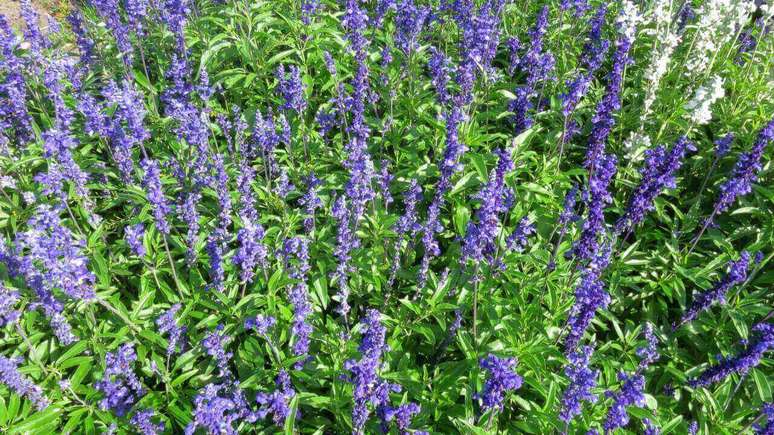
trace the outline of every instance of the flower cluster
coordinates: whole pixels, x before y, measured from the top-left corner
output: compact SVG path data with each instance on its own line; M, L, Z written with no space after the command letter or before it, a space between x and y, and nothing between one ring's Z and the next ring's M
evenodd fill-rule
M582 413L583 402L595 403L598 397L590 391L596 387L599 374L599 370L593 370L589 368L589 363L594 350L592 346L584 346L572 352L568 356L568 364L565 365L564 372L570 382L563 395L562 402L562 407L558 417L563 421L568 423Z
M498 163L488 182L475 197L482 202L476 213L476 222L472 221L468 223L462 249L462 256L460 261L464 264L468 260L472 260L479 264L486 257L493 256L500 227L500 215L509 210L513 199L513 194L510 188L505 185L505 176L514 169L514 165L508 152L496 149L495 153L498 157Z
M462 169L460 159L467 148L464 144L459 141L459 126L463 119L463 114L458 108L454 107L445 114L446 128L446 146L439 163L440 177L436 185L435 193L427 211L426 219L422 229L421 239L425 249L417 281L418 288L424 288L431 260L441 253L435 235L443 229L442 225L439 220L442 206L445 202L445 195L452 188L451 179L452 175Z
M143 242L144 232L144 228L143 224L140 223L132 225L126 227L125 232L126 241L130 248L132 253L137 256L141 258L145 256L146 252Z
M175 318L176 313L183 307L179 303L174 305L157 318L155 322L158 328L159 335L168 335L167 340L168 341L166 353L170 356L175 353L178 348L180 352L185 351L186 343L186 338L187 326L179 326Z
M529 31L530 46L519 59L518 68L523 71L526 76L526 83L515 90L514 94L516 98L509 103L509 110L514 112L513 121L516 135L531 127L533 122L528 112L536 105L532 102L537 95L537 87L539 83L550 80L554 68L555 60L552 54L544 49L544 38L547 30L549 10L548 6L544 6L538 14L534 28ZM541 105L542 101L537 101L537 106ZM510 68L515 68L513 61Z
M482 406L485 410L493 409L498 410L502 410L504 405L505 394L511 391L521 388L523 380L516 372L516 367L519 361L515 358L500 358L491 354L480 360L479 366L487 371L486 380L482 391L476 394L476 398L481 400Z
M377 196L371 184L375 174L374 166L367 144L370 133L366 120L366 106L369 100L369 70L366 62L368 42L364 34L367 24L367 16L357 0L347 0L347 12L343 21L350 47L354 55L356 64L355 73L352 79L352 92L348 109L351 116L348 128L351 136L345 147L347 157L344 166L349 172L349 178L345 186L345 195L334 206L334 216L339 224L336 252L338 263L334 276L339 288L338 298L339 304L338 310L345 318L349 311L349 289L347 278L351 268L351 252L361 246L357 230L366 208L366 204Z
M636 372L628 376L624 371L619 372L618 378L622 383L619 392L606 391L606 396L613 399L613 403L608 412L604 425L605 431L608 432L627 425L630 418L626 408L630 406L643 407L645 403L645 378L643 374L648 367L659 358L658 341L652 324L647 323L642 331L647 344L637 349L636 353L641 359ZM647 428L651 425L646 423ZM646 430L654 430L646 428Z
M600 250L600 240L607 232L604 215L604 207L613 200L608 188L617 170L616 166L617 160L614 156L605 154L596 163L589 180L588 192L583 192L586 196L587 215L583 223L581 235L574 243L572 249L567 255L573 256L580 261L590 261Z
M137 431L143 435L155 435L164 432L165 426L164 422L156 423L152 420L155 415L153 409L146 409L137 412L132 416L130 421Z
M0 328L1 328L9 324L13 324L20 318L21 314L15 307L17 302L19 301L19 292L5 287L4 285L0 284ZM1 238L0 243L2 243Z
M759 365L764 354L768 351L774 348L774 325L765 323L761 323L753 327L752 331L754 335L753 339L746 345L744 349L735 356L725 358L721 358L719 364L711 367L706 370L695 379L691 379L688 383L692 388L705 387L721 381L734 373L745 373L751 369Z
M404 212L395 224L394 229L396 233L396 238L393 249L393 261L388 282L391 287L393 284L400 264L401 250L404 239L413 240L416 235L422 228L417 215L417 206L423 197L422 192L422 188L416 180L411 180L410 184L404 195Z
M688 119L693 123L697 125L703 125L708 123L712 118L711 105L726 94L723 85L723 79L719 76L713 76L707 84L698 88L691 99L686 103L685 107Z
M582 272L581 278L575 289L575 301L567 321L568 333L564 342L565 352L570 353L576 348L595 315L598 309L606 307L610 302L610 297L601 278L602 274L610 262L611 249L608 244L600 248L591 261Z
M289 277L298 281L292 284L288 293L288 297L293 307L293 318L292 333L295 339L292 349L295 357L306 357L309 349L310 339L313 329L307 318L313 313L306 282L308 272L310 268L309 261L308 242L305 238L296 237L285 241L283 249L283 254L286 259L286 263L290 263L290 259L293 255L296 260L295 264L289 267ZM302 369L307 359L303 358L295 364L295 369Z
M774 141L774 119L771 119L760 131L757 138L750 151L741 154L738 159L730 178L719 187L720 192L714 207L713 215L720 213L728 209L735 201L739 197L749 193L752 189L752 183L757 180L757 173L762 168L761 159L767 146Z
M18 366L22 363L22 358L10 358L0 355L0 382L20 396L26 398L32 402L38 410L46 408L50 402L44 395L42 389L33 382L25 378L18 370Z
M38 300L31 307L41 309L49 319L56 335L63 344L72 344L76 339L63 315L64 305L56 295L59 289L71 299L91 301L96 297L94 286L96 277L88 268L88 260L84 253L85 244L82 240L76 239L60 218L60 210L43 205L39 207L27 223L30 230L17 234L14 251L6 260L10 273L24 277L26 284L34 293Z
M172 212L164 193L160 176L161 174L159 165L156 161L149 159L142 160L142 166L145 172L143 180L143 185L145 188L148 201L152 208L157 230L164 235L169 235L171 227L166 217Z
M273 327L276 323L276 319L272 316L258 315L257 316L249 318L245 320L244 325L245 329L252 329L265 338L268 337L269 329Z
M616 230L619 234L629 232L644 219L646 213L654 209L654 200L664 189L676 187L675 174L680 168L687 152L696 150L692 143L683 135L668 151L664 146L658 146L645 152L645 161L640 171L641 177L640 183L636 188L623 215L616 224Z
M306 215L303 221L304 229L307 233L311 233L315 225L315 213L316 209L324 207L318 193L318 189L322 182L316 177L314 173L310 173L305 182L307 190L306 191L299 200L299 204L304 207L304 211Z
M381 323L381 314L375 310L369 310L362 322L363 329L361 342L358 349L361 354L361 360L349 360L345 362L344 368L351 373L346 378L353 386L353 393L354 407L352 413L353 428L355 432L362 431L370 415L369 404L375 407L377 413L384 418L389 407L389 395L391 391L397 392L401 390L400 386L381 379L378 372L382 364L382 356L387 348L385 343L386 329Z
M709 309L714 302L725 303L725 294L735 285L740 284L746 280L747 276L747 271L751 263L751 257L749 253L745 251L740 254L740 259L736 261L728 261L728 273L725 275L708 290L704 292L696 294L693 301L690 306L681 317L680 321L676 327L692 321L697 318L699 314Z
M290 377L285 370L280 370L275 382L277 389L272 393L265 393L261 392L256 395L256 400L261 407L256 414L258 418L262 419L271 414L274 423L279 426L282 426L290 413L289 403L296 394L292 386Z
M658 347L658 340L655 334L653 325L650 323L646 323L643 330L643 334L646 341L646 345L637 349L636 354L641 358L639 366L639 370L644 370L659 358Z
M398 6L400 13L396 15L395 26L396 24L395 42L396 46L407 56L416 50L419 45L419 36L429 20L431 16L431 9L427 6L416 6L413 0L402 0Z
M256 266L264 269L267 265L268 250L262 242L265 232L262 226L257 222L245 216L243 220L244 227L237 231L237 239L238 247L232 262L240 267L240 280L245 283L250 283L254 280Z
M190 424L185 427L185 435L193 435L198 427L204 428L208 433L228 435L234 435L238 433L234 425L242 421L250 423L254 422L258 419L258 415L250 409L242 392L237 385L219 384L212 383L206 385L193 400L194 408L193 419Z
M627 425L630 418L626 408L630 406L644 407L646 402L644 393L645 383L645 377L639 373L628 375L624 372L618 373L618 379L622 384L618 392L606 391L606 396L612 399L613 403L610 408L603 426L606 432L610 432L617 428L623 427Z
M769 435L774 433L774 403L764 403L761 408L761 418L765 418L766 423L762 424L758 423L753 426L754 432L757 435Z
M280 65L277 69L276 75L278 82L278 90L284 100L283 106L279 106L281 110L293 110L300 114L306 109L307 103L303 93L305 88L300 76L300 69L294 65L289 66L286 71L285 65Z
M214 331L209 332L202 341L201 345L206 354L214 359L219 370L219 377L224 378L230 378L232 374L229 365L233 353L229 352L226 347L231 338L223 332L224 328L222 324L219 324Z
M95 384L95 388L104 395L99 407L104 410L110 410L119 416L124 416L144 393L144 389L134 372L132 367L137 358L134 348L130 342L121 346L114 352L107 353L105 362L106 366L102 379Z
M352 413L353 433L362 433L370 414L369 404L373 407L380 420L381 430L386 433L389 431L389 422L395 420L398 429L401 434L407 434L411 418L419 409L417 405L409 403L395 408L390 405L390 392L400 392L402 389L400 385L386 381L380 377L379 372L382 365L382 356L389 348L385 343L386 329L381 323L381 314L376 310L370 309L366 314L361 323L362 327L362 337L358 349L361 354L361 359L357 361L353 359L345 361L344 368L350 373L343 377L353 385L353 393L354 407Z
M616 42L616 47L613 57L613 66L607 77L606 92L602 99L598 104L592 121L592 125L586 157L585 166L593 172L604 158L604 152L608 137L615 123L614 115L621 107L620 95L623 84L623 75L626 65L631 62L629 55L633 40L629 35L633 31L629 28L618 27L623 33ZM636 21L625 19L620 26L636 26Z
M569 142L577 132L578 128L576 122L571 118L576 108L589 89L596 71L600 68L609 49L610 42L602 38L602 29L607 13L607 4L601 3L589 24L588 39L584 45L580 61L583 71L579 71L573 79L566 82L567 91L561 94L562 104L562 114L565 118L563 132L560 140L562 144Z

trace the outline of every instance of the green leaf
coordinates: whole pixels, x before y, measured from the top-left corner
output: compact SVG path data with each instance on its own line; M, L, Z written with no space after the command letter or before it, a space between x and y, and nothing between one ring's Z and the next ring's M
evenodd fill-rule
M463 236L465 235L467 225L470 219L471 215L470 210L466 207L462 205L458 205L455 207L454 224L458 235Z
M86 350L89 344L88 340L82 340L77 342L73 345L64 353L57 359L56 364L58 366L74 356L79 355L85 350Z
M758 392L761 401L766 402L770 402L772 398L772 393L770 385L766 377L761 370L756 368L752 370L752 376L755 382Z
M284 423L284 430L285 434L290 435L295 434L295 425L298 409L299 399L299 395L294 395L289 406L289 412Z
M50 427L53 425L55 426L61 416L61 409L55 406L49 406L49 407L32 415L20 423L9 428L9 434L46 433L50 433L45 429Z
M456 426L460 428L463 428L462 433L474 434L479 435L492 435L484 429L477 427L466 421L460 418L455 418L453 421Z

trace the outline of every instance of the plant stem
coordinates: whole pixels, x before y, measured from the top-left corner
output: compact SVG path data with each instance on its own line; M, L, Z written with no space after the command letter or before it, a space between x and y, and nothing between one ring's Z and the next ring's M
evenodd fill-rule
M135 325L128 317L111 305L106 301L100 298L97 298L96 301L102 306L110 311L121 319L133 332L138 333L140 332L140 328Z
M85 237L85 233L82 230L76 219L74 214L71 208L66 200L61 201L65 205L69 215L75 226L77 230L82 237Z
M727 411L733 398L740 388L747 375L747 373L742 374L742 375L724 404L723 408L723 412Z
M13 205L13 203L11 199L8 195L4 190L5 189L0 189L0 191L5 199L8 201L9 205Z
M690 255L693 251L699 240L708 227L712 221L717 211L717 207L707 219L701 229L697 235L694 239L686 255L686 257Z
M740 435L744 433L750 428L761 420L764 416L764 414L761 414L749 423L736 434Z
M157 287L160 289L161 287L160 281L159 281L155 266L150 264L145 258L141 258L142 263L146 266L145 267L151 270L153 277Z
M170 264L174 280L179 290L179 282L173 258L172 258L167 239L166 235L163 235L162 238L167 256L168 260Z
M697 204L700 202L702 195L707 184L709 179L714 171L718 162L717 155L714 159L708 172L705 176L703 180L700 188L697 195L695 202Z
M478 299L479 281L478 277L479 271L479 264L477 264L473 276L474 281L473 296L473 331L474 345L476 356L478 356L479 345L478 342L478 331L477 327L478 307Z
M560 138L558 158L557 167L558 172L561 172L561 163L563 155L566 138L569 119L569 115L564 117L562 133Z
M46 368L42 361L38 358L37 354L33 351L33 346L31 342L19 323L16 323L16 327L17 331L28 348L31 358L46 376L49 376L53 373L47 368ZM72 396L80 405L86 407L90 406L82 400L72 389L68 384L66 389Z

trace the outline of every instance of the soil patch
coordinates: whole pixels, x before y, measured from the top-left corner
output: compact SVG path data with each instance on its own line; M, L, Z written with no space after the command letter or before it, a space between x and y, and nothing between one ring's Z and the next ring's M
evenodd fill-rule
M20 16L21 4L19 0L0 0L0 14L4 15L11 26L19 31L25 27L24 19ZM39 17L39 26L44 33L49 28L49 19L54 19L55 7L50 4L44 2L33 0L32 5Z

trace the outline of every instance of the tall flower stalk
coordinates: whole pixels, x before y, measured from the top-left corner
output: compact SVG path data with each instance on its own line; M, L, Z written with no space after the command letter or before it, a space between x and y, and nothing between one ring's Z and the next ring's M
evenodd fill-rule
M681 137L668 151L663 144L645 152L645 161L640 171L641 179L630 199L624 215L616 223L616 231L620 234L625 234L624 239L644 218L647 212L655 209L654 200L665 189L676 187L676 173L682 165L686 152L697 150L686 137Z
M712 212L703 225L688 249L688 255L692 252L701 237L717 215L727 210L738 198L752 192L752 183L757 180L757 175L762 167L761 160L765 150L774 139L774 119L771 119L760 131L750 151L741 153L729 179L722 184Z
M657 349L658 341L654 333L653 326L649 323L645 325L643 333L646 340L646 345L637 349L636 353L641 359L637 369L634 373L628 374L623 371L619 372L618 379L623 383L617 392L608 390L605 396L614 399L603 425L606 433L627 425L630 419L627 408L631 406L642 408L646 405L645 393L645 382L644 371L655 361L660 357Z
M349 141L345 147L347 155L344 165L349 172L349 178L345 187L345 195L339 198L337 219L339 223L339 232L337 236L336 256L339 262L333 276L338 286L337 298L339 303L338 312L344 317L346 325L350 308L348 300L350 291L348 280L348 276L352 268L350 261L352 251L361 246L357 231L368 202L374 199L376 195L371 183L375 176L374 165L368 150L367 143L370 133L365 117L366 106L369 96L369 73L367 63L367 50L368 42L364 34L367 26L368 18L357 0L348 0L344 24L351 51L355 59L355 72L352 83L351 105L349 109L351 117L348 127Z
M694 320L703 312L707 310L716 302L725 303L725 297L728 291L735 285L743 283L747 278L747 273L752 261L750 254L745 251L740 254L740 259L736 261L728 261L728 273L715 283L712 288L704 292L696 294L691 305L682 316L679 322L673 327L676 329Z
M170 233L171 227L167 218L171 212L171 208L164 194L161 178L161 173L159 164L155 160L149 159L145 159L141 162L145 173L142 184L145 189L147 199L151 206L157 230L161 233L166 253L168 258L175 282L179 282L174 261L171 254L167 240Z
M563 125L559 143L559 165L560 165L565 146L577 133L579 128L573 117L576 108L588 91L596 71L600 68L609 49L610 42L603 38L602 31L607 12L607 4L601 3L589 24L588 39L584 45L580 60L580 65L575 77L566 83L566 92L560 95L562 102Z

